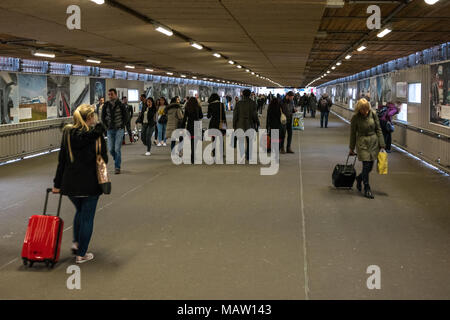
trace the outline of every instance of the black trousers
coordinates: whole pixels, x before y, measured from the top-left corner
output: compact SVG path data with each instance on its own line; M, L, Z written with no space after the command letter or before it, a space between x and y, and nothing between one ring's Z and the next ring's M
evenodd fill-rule
M283 138L281 146L284 147L284 142L286 139L286 134L287 136L287 142L286 149L291 149L291 145L293 132L293 120L292 118L288 118L285 127L285 133L283 134Z
M382 126L382 131L383 134L386 147L386 150L391 150L392 138L392 133L387 131L384 129L383 128L386 126Z
M375 161L363 161L362 164L363 164L363 168L361 174L357 177L362 179L364 186L368 186L369 184L369 175L373 168L374 162Z
M126 129L128 133L130 141L131 143L133 140L133 135L131 129L131 122L127 122L126 125Z

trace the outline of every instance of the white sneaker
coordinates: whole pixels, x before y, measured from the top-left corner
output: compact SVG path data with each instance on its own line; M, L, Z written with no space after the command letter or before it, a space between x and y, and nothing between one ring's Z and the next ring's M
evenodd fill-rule
M161 143L158 143L157 146L160 147L162 146Z
M78 263L78 264L86 262L94 259L94 255L91 253L87 253L84 257L78 256L76 258L76 263Z
M146 152L145 154L146 156L150 156L152 154L150 152Z
M163 146L167 146L167 145L164 141Z

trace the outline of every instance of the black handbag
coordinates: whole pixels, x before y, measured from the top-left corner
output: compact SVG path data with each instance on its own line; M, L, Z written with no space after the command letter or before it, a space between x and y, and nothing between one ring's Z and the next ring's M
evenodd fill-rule
M385 129L386 131L391 133L394 132L395 129L393 123L389 121L387 121L385 127Z
M162 114L164 115L161 115L158 121L159 124L166 124L168 122L168 118L166 114Z

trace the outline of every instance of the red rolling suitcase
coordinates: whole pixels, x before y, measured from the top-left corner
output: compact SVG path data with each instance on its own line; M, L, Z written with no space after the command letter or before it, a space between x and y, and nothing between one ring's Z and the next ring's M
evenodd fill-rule
M35 262L44 262L47 267L53 267L58 261L60 253L60 249L64 223L63 220L59 217L61 205L62 195L59 196L59 200L57 212L57 216L50 216L46 215L49 194L51 193L52 189L47 189L43 215L34 215L30 218L24 241L22 252L22 257L24 265L28 264L31 268Z

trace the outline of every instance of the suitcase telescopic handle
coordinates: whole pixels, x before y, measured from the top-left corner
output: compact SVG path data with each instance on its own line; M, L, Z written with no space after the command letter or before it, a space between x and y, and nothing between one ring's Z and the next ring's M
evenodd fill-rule
M351 155L355 157L353 163L353 168L355 166L357 158L357 154L353 155ZM348 155L346 162L346 167L348 164L348 160L349 162L350 155Z
M43 215L46 215L47 209L47 207L49 195L52 191L52 189L51 188L47 188L46 193L45 203L44 206ZM60 215L60 211L62 199L62 194L60 194L59 199L57 213L58 218Z

